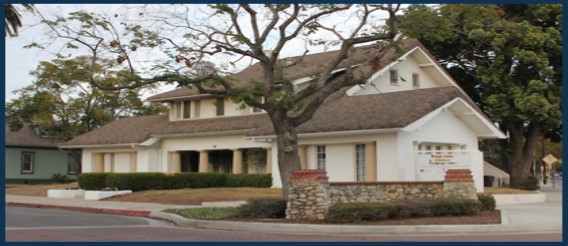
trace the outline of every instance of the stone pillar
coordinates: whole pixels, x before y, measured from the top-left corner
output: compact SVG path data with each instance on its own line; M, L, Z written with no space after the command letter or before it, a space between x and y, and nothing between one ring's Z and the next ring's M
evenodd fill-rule
M137 172L137 152L132 152L130 156L131 167L130 168L130 172Z
M232 164L233 168L232 167L233 174L242 174L243 172L243 160L242 151L239 149L233 149L233 160Z
M178 151L171 152L171 154L172 159L171 160L171 172L173 173L177 173L181 172L181 158L180 153L179 151Z
M302 170L306 170L307 168L307 158L306 147L308 146L303 145L299 145L298 147L298 151L300 160L301 168Z
M209 168L208 151L204 150L200 151L199 152L199 170L197 170L201 173L202 172L208 172L210 171Z
M469 169L450 169L446 171L445 179L443 186L444 197L448 198L452 197L457 198L467 198L477 200L477 191L474 184L471 172Z
M104 153L93 153L94 161L93 159L92 168L92 172L104 172Z
M266 169L265 173L272 173L272 150L271 148L267 148L266 151Z
M297 219L320 220L324 220L326 216L329 206L329 182L325 171L321 170L298 170L293 172L290 180L289 195L287 204L286 215L286 219Z
M377 181L377 170L376 153L375 142L370 142L365 145L366 147L365 151L366 167L366 175L365 180L366 182L370 182Z
M104 156L104 172L113 172L113 166L112 168L113 162L112 164L113 154L111 153L105 153Z

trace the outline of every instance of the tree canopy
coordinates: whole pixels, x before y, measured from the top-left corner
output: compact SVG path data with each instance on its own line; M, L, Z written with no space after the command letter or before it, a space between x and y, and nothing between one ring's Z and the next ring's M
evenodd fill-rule
M140 98L140 92L151 88L138 88L134 90L118 91L104 91L92 86L88 83L89 77L89 57L80 56L72 59L57 59L50 62L41 62L35 71L30 72L36 79L32 84L16 91L18 97L6 104L5 109L7 117L7 122L11 128L19 128L25 123L31 123L36 124L52 138L57 141L65 141L94 129L118 118L139 115L155 114L166 111L165 107L158 105L145 105ZM102 83L112 84L122 71L115 71L111 72L102 67L97 67L95 70Z
M423 5L412 5L400 19L400 28L405 34L419 39L459 83L469 95L511 138L506 143L510 152L508 160L511 166L512 186L521 187L528 177L534 150L534 144L539 134L558 133L562 122L561 98L562 90L562 6L558 4L505 4L473 5L451 4L431 7Z

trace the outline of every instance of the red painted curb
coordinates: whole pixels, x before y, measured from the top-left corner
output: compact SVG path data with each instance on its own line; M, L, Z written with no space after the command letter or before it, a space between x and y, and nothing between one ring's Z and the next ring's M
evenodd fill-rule
M30 203L10 202L6 202L5 205L8 206L34 207L37 208L53 208L70 210L86 212L97 213L109 214L118 215L136 216L143 217L149 217L151 211L135 210L111 209L94 208L88 207L81 207L69 206L57 205L35 204Z

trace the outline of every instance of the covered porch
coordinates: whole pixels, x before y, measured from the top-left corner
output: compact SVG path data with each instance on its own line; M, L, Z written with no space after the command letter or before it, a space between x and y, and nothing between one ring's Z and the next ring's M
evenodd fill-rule
M239 174L271 173L272 167L272 148L239 148L237 149L205 150L179 150L169 152L168 172L174 173L185 172L213 172Z

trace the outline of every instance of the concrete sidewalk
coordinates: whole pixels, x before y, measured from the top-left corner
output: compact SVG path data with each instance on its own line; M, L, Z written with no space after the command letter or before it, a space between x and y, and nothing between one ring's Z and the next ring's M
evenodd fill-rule
M6 206L19 206L66 209L80 211L100 213L147 217L168 220L179 226L206 229L249 231L298 234L402 234L469 233L529 232L544 231L562 231L562 194L561 189L547 189L542 191L547 195L546 201L541 203L502 205L496 208L501 210L502 224L480 225L431 225L397 226L348 225L293 224L289 223L264 223L193 220L162 212L166 208L193 208L202 206L167 205L154 203L142 203L107 201L88 201L81 199L71 199L6 195ZM225 203L211 203L206 206L236 206L238 202L227 202Z

